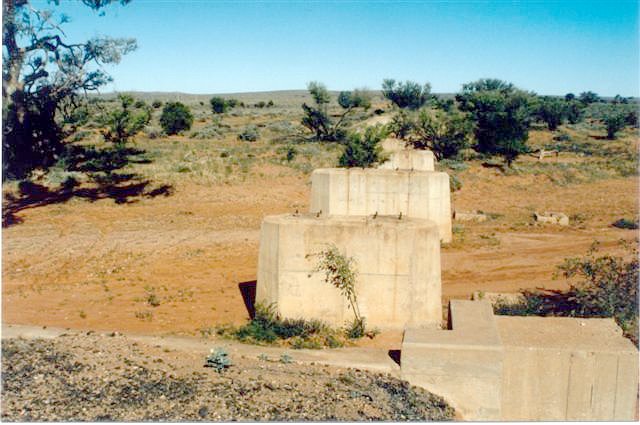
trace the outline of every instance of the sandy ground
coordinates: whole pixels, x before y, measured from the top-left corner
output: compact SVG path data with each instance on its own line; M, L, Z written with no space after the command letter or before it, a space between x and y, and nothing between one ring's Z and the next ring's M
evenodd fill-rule
M200 329L227 323L243 323L248 316L241 289L251 287L256 275L260 223L264 215L307 209L310 189L307 177L285 176L270 173L243 183L207 187L189 183L175 185L173 196L135 199L130 204L116 204L111 198L92 202L75 198L65 202L25 209L16 214L23 222L3 229L2 322L11 323L154 334L198 335ZM549 184L540 176L497 176L497 171L478 166L465 179L463 189L452 196L453 206L459 211L481 210L501 214L500 218L483 223L462 223L453 243L442 250L443 292L445 302L450 298L468 298L473 291L514 292L525 287L563 288L568 285L564 279L553 280L553 272L565 257L583 255L595 239L601 240L602 251L615 251L619 239L632 240L637 232L612 228L610 224L620 217L631 217L637 213L637 178L605 180L561 187ZM534 211L555 210L582 217L567 228L534 225L530 215ZM362 343L387 345L398 340L399 334L384 334L375 340ZM150 305L150 298L156 299L157 306Z

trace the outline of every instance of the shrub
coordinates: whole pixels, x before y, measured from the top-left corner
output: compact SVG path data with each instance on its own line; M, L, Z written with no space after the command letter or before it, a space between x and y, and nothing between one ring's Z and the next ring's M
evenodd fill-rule
M266 306L262 304L256 304L254 317L249 323L238 328L219 328L218 334L224 336L230 336L244 342L262 344L273 344L279 342L290 345L294 348L320 348L324 346L332 347L343 346L344 342L337 332L319 320L289 319L280 319L276 313L275 305Z
M413 130L415 125L415 122L412 116L405 110L400 110L392 119L389 125L389 129L392 134L397 138L402 140L406 140Z
M224 348L218 348L214 351L212 348L209 355L206 359L205 367L211 367L215 369L219 373L232 366L231 360L228 354Z
M537 112L538 118L546 123L550 131L555 131L565 118L567 114L567 109L566 102L554 97L542 97L540 100Z
M426 103L430 96L431 87L429 83L427 83L421 86L417 83L411 81L401 82L397 82L393 79L384 79L382 86L382 93L384 97L388 99L394 104L401 108L406 108L415 110L420 108Z
M102 133L105 141L113 143L120 146L124 146L129 140L132 137L144 128L150 121L151 115L143 101L141 107L136 107L140 103L134 101L134 98L128 95L119 95L118 99L120 103L119 107L102 117L101 119L106 126Z
M224 98L218 97L212 97L210 100L211 107L214 114L221 114L227 111L228 105Z
M154 100L152 103L152 107L155 109L159 109L162 105L163 104L162 101L158 100Z
M382 150L380 143L387 135L386 130L381 126L368 127L363 135L359 133L352 133L348 136L345 149L343 154L339 160L339 166L348 168L353 167L370 167L377 163L382 162Z
M637 248L627 246L627 255L623 257L608 255L595 256L597 251L595 243L587 254L580 258L570 258L558 267L566 279L577 279L577 282L572 282L568 291L564 292L558 291L549 292L529 291L523 292L523 301L516 304L497 303L494 307L496 314L589 317L613 317L630 339L638 345L638 292L639 264Z
M188 107L179 102L167 102L164 107L160 119L160 123L166 134L171 135L176 134L182 131L190 129L193 122L193 116Z
M355 289L355 284L358 273L356 269L355 260L351 257L347 257L341 254L335 245L331 245L326 249L318 253L306 256L316 256L320 258L314 270L324 272L325 276L324 280L339 290L342 296L346 298L350 307L354 313L354 320L347 326L346 331L347 337L351 339L360 338L365 335L365 318L361 316L357 302L357 295Z
M244 130L239 134L238 135L238 139L241 140L252 142L257 141L259 138L259 133L257 127L254 125L249 125L244 128Z
M624 128L626 115L623 111L616 110L612 108L611 110L607 111L603 117L603 121L605 125L607 133L607 138L611 140L615 139L616 133L620 130Z
M517 156L528 151L526 143L531 119L532 95L516 88L511 84L500 80L492 79L482 79L475 82L464 84L462 92L456 96L461 110L469 112L475 121L476 150L481 153L493 155L497 154L503 156L508 167L517 157Z
M446 112L439 110L430 110L424 109L420 113L413 129L413 136L410 140L414 147L420 149L430 149L438 160L446 158L457 158L461 150L468 148L471 142L471 137L473 129L473 124L466 114L458 112Z

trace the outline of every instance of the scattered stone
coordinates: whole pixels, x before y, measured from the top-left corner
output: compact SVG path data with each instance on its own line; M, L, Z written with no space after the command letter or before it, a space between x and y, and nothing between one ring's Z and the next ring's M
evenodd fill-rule
M569 226L569 220L568 216L563 213L559 212L545 212L541 214L534 212L534 217L536 222L542 223L546 223L557 224L563 226Z
M457 221L470 221L483 222L487 220L487 215L483 213L475 212L460 212L454 211L453 219Z

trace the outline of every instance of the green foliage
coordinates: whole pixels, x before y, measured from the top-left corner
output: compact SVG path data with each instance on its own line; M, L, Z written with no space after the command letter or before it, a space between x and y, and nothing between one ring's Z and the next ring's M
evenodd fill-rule
M540 99L537 112L538 117L547 124L549 130L554 132L560 126L567 115L567 104L566 102L554 97L545 96Z
M414 129L415 125L415 121L410 113L405 110L401 110L396 114L394 115L389 125L389 129L392 134L397 138L403 140L407 140L409 136Z
M205 367L210 367L215 369L217 373L222 373L226 369L233 365L227 351L223 348L218 348L216 349L211 349L209 354L206 359Z
M583 104L588 105L588 104L601 102L601 100L599 96L595 93L591 91L586 91L588 92L584 92L580 93L579 98L578 98Z
M260 136L257 127L254 125L247 125L243 130L238 136L238 139L246 141L253 142L258 140Z
M569 290L565 292L555 291L551 292L525 291L522 302L514 304L498 303L493 307L497 314L587 317L613 317L628 337L638 344L638 295L639 265L637 248L626 245L626 256L600 255L596 257L597 245L595 244L584 257L567 259L558 267L564 277L571 281Z
M135 102L133 97L121 94L118 97L120 104L118 108L110 112L100 120L107 126L103 133L104 140L118 145L124 145L148 124L151 118L150 111L145 103Z
M358 107L361 107L367 110L371 107L371 96L369 92L363 89L357 89L353 91L343 91L339 93L338 99L338 103L342 108L347 109Z
M603 122L605 126L607 133L607 138L611 140L615 139L617 132L624 128L626 115L624 112L613 108L610 108L603 117Z
M584 115L584 111L583 104L576 100L571 99L567 101L565 108L565 112L567 120L570 124L576 124L583 120Z
M339 166L348 168L355 167L361 167L365 168L370 167L382 161L382 148L379 143L388 135L386 129L382 126L376 126L374 127L368 127L363 135L359 133L350 133L347 138L346 145L343 155L339 159Z
M285 364L290 364L293 362L293 358L289 355L285 353L283 353L280 357L279 362Z
M313 133L315 141L336 142L344 140L346 133L343 127L345 118L357 107L369 108L370 104L370 99L368 93L363 90L355 90L352 92L341 92L340 102L343 106L344 110L343 114L335 121L330 117L328 110L328 105L331 99L330 95L324 84L315 81L308 83L308 89L310 94L315 102L315 106L310 106L305 103L302 104L303 114L301 124Z
M324 84L316 81L312 81L307 84L307 88L314 101L316 105L321 106L329 103L331 99L328 90Z
M154 100L152 103L152 107L155 109L159 109L163 104L163 102L159 100Z
M280 319L276 313L276 309L274 304L268 306L256 304L254 317L249 323L238 328L222 328L218 330L218 334L235 338L243 342L261 344L274 344L279 342L290 345L294 348L309 348L336 347L344 345L337 332L322 322L317 320L289 319Z
M471 138L473 131L473 122L469 119L468 114L454 111L448 113L441 110L424 109L420 111L417 121L414 123L413 134L410 141L415 148L422 149L430 149L438 160L446 158L457 158L461 150L468 148L471 143Z
M216 114L221 114L227 111L227 110L229 106L227 102L224 98L218 97L213 97L210 99L210 103L213 113Z
M98 37L85 41L69 40L63 26L70 21L58 7L59 1L41 2L10 0L3 2L3 81L2 100L3 110L2 123L3 127L2 140L3 178L24 179L36 168L48 168L55 164L64 147L64 138L70 136L77 127L63 129L60 123L70 116L78 105L81 94L95 91L112 80L104 70L106 65L117 64L122 56L136 49L135 40ZM84 5L95 11L101 11L115 1L104 0L100 1L83 1Z
M488 154L498 154L503 156L508 166L521 154L529 151L526 144L531 118L532 96L528 93L518 89L509 83L493 79L485 79L463 85L463 91L455 97L460 104L460 109L469 112L475 121L476 150L481 153Z
M346 298L350 307L354 313L354 320L346 327L346 334L348 338L355 339L363 337L366 333L366 319L361 316L357 302L357 296L355 288L356 279L358 273L356 267L355 260L351 257L347 257L341 254L335 245L330 245L324 250L316 254L311 254L306 257L314 256L319 258L318 262L314 268L315 272L324 272L325 278L325 282L330 284L339 290L342 296Z
M397 82L393 79L384 79L382 86L382 95L400 108L406 108L414 110L421 108L430 98L431 87L429 83L427 83L422 86L415 82L410 81L402 82Z
M187 106L179 102L167 102L164 107L160 119L160 123L166 134L171 135L176 134L184 130L189 130L193 122L193 116Z

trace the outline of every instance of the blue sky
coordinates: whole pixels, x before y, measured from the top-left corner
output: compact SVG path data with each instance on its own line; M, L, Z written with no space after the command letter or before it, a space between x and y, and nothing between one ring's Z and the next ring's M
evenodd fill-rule
M127 6L110 6L103 17L70 0L63 0L62 8L73 19L65 28L70 39L79 40L98 35L137 38L139 48L109 70L115 81L107 90L178 91L193 93L218 93L296 89L303 89L308 81L317 80L336 90L364 87L379 89L383 78L431 82L433 92L456 92L463 83L486 77L502 78L540 94L561 94L591 90L603 96L639 96L639 64L638 3L634 1L395 1L296 1L134 0Z

